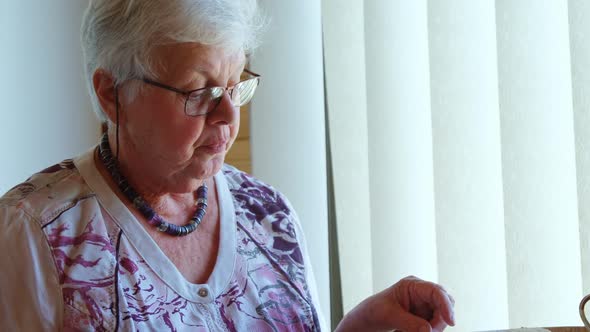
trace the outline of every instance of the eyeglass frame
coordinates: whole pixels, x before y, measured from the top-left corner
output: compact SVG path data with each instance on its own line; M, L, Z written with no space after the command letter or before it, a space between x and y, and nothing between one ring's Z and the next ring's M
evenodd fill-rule
M239 82L230 87L212 86L214 87L205 87L187 91L183 90L146 78L140 79L142 81L147 84L180 94L186 96L184 107L184 112L186 116L194 117L206 115L210 113L217 108L223 97L223 95L220 96L218 102L217 100L217 105L207 112L202 114L191 115L187 113L187 107L190 95L198 91L210 89L214 88L218 88L223 89L223 93L228 93L231 101L233 90L237 85L241 83L249 80L256 79L256 88L260 81L261 75L255 73L245 68L243 72L245 72L253 77L246 79ZM239 107L248 104L237 105L233 104L233 99L231 104L235 107Z

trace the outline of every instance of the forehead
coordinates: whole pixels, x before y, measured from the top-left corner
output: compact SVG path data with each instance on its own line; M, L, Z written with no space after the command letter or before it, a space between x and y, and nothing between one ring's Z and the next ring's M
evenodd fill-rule
M195 43L180 43L161 46L155 49L154 55L156 64L157 71L164 74L183 74L191 72L197 72L207 76L215 77L227 75L232 75L241 72L245 62L245 56L243 50L233 51L229 51L222 47L206 45Z

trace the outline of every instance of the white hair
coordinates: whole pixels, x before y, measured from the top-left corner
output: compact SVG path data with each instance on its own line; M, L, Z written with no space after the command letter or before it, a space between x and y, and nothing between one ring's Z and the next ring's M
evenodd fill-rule
M242 50L249 55L258 45L260 35L265 24L264 17L259 12L256 0L91 0L84 16L81 29L82 45L85 64L85 74L94 110L102 121L106 121L106 116L101 108L92 83L92 76L99 67L111 73L116 85L130 79L154 76L153 68L154 64L150 57L154 47L173 43L194 42L206 45L220 46L233 51ZM129 92L133 97L137 91Z

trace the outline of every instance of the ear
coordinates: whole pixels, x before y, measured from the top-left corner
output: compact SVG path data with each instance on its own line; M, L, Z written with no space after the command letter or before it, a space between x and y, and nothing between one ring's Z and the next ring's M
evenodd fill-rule
M106 115L110 122L115 123L116 121L116 105L117 101L116 94L116 89L114 84L114 80L110 73L104 70L99 68L94 73L92 78L93 80L93 86L98 99L99 104Z

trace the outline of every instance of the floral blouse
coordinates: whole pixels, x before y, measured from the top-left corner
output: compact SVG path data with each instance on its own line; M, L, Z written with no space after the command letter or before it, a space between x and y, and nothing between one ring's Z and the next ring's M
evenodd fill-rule
M133 215L111 190L98 172L93 157L93 150L75 159L64 161L37 174L12 189L0 199L0 290L0 330L21 331L257 331L320 331L324 323L319 308L317 292L301 228L296 214L287 199L273 188L226 164L215 177L220 209L220 245L214 269L206 284L190 284L160 249Z

